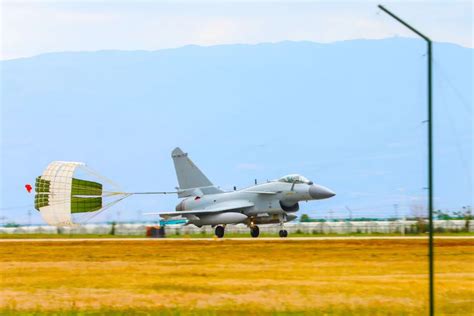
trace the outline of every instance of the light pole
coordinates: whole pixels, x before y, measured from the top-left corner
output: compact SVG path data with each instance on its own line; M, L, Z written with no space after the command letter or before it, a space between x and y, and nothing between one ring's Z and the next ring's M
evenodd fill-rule
M429 224L429 302L429 311L430 315L434 315L434 265L433 258L434 260L433 243L433 156L432 154L433 150L432 113L432 40L417 30L394 14L381 5L377 6L386 13L422 38L427 42L427 63L428 61L427 69L428 89L427 93L428 107L428 118L427 122L428 128L428 202Z

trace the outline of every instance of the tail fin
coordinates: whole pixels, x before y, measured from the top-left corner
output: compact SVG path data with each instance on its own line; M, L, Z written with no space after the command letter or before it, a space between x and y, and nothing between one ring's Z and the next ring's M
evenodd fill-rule
M209 194L223 192L223 191L213 186L213 184L191 160L188 156L188 154L184 152L178 147L172 151L172 156L178 181L179 185L179 189L184 193L179 196L186 196L185 192L190 193L187 195L195 195L195 192L202 192L202 194ZM188 190L190 189L195 189L197 190ZM194 194L188 192L194 192Z

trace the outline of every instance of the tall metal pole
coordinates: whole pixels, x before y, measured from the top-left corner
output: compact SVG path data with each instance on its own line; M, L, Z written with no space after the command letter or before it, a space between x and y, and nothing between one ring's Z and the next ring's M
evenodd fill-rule
M433 153L432 155L433 147L433 134L432 123L433 119L432 110L432 42L428 40L428 158L429 162L428 179L428 198L429 220L429 266L430 274L429 278L430 304L430 315L434 315L434 257L433 232L434 228L433 221Z
M426 36L401 19L381 5L377 6L386 13L422 38L427 42L427 46L428 92L427 100L428 102L428 178L428 202L429 224L429 252L428 250L429 258L429 315L434 316L434 267L433 234L433 153L433 138L432 119L433 115L432 108L432 40Z

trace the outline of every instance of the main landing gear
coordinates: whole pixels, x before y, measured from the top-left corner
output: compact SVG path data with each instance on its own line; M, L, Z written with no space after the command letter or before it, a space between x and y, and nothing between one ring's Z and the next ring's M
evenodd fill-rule
M284 223L286 219L286 216L280 215L280 226L279 237L284 238L285 238L289 235L288 234L287 230L284 229Z
M215 229L215 234L218 238L222 238L224 235L225 231L225 227L223 226L217 226Z
M253 238L255 238L259 236L259 227L257 226L254 226L250 227L250 233Z

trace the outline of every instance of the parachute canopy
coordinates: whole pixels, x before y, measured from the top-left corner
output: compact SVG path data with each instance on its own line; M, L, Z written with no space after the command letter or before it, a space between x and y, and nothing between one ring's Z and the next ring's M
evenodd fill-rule
M63 226L68 226L73 225L72 214L77 213L84 213L95 212L109 207L130 194L114 191L104 191L102 183L75 178L74 175L78 169L83 169L93 174L97 177L98 175L89 170L84 163L78 162L54 161L47 166L42 175L36 178L35 187L35 207L40 213L45 222L50 225ZM103 199L107 197L115 197L112 201L104 203Z

